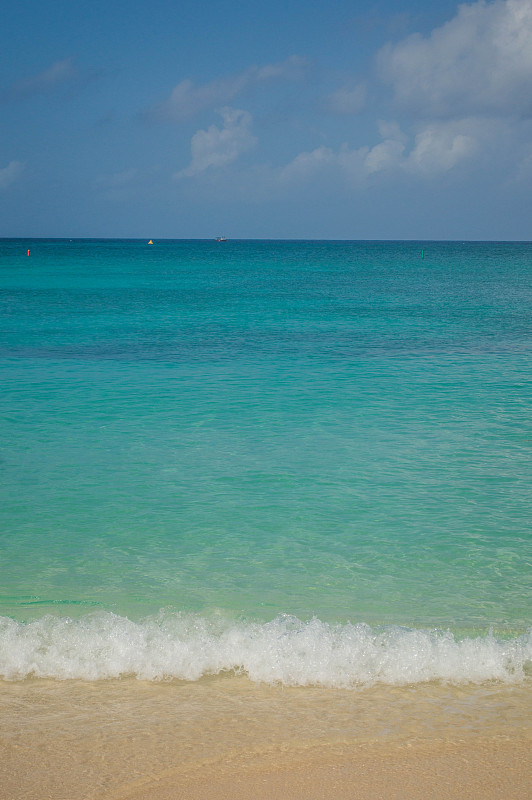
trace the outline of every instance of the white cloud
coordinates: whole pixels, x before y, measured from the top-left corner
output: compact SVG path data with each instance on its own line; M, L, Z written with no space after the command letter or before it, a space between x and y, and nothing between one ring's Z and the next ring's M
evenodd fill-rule
M191 139L191 162L189 166L177 174L177 178L194 176L212 167L223 167L232 163L243 153L253 148L256 144L257 140L250 131L252 120L251 115L246 111L225 107L219 112L224 120L222 128L212 125L206 130L198 130Z
M495 174L513 176L519 163L522 176L530 169L529 132L532 121L521 118L532 109L532 0L480 0L472 4L459 6L454 18L427 36L413 35L380 51L379 60L382 73L391 84L399 111L411 112L402 118L403 128L395 121L378 121L379 135L364 146L319 146L300 153L283 166L270 168L266 163L250 172L272 191L306 191L305 187L363 187L383 183L437 182L439 176L452 175L465 186L463 175L477 176L489 170ZM273 79L296 80L303 74L306 63L294 57L283 62L254 68L197 86L190 81L182 81L159 111L174 119L183 119L222 100L226 103L239 93ZM231 164L257 144L251 130L251 116L245 112L226 107L221 111L223 123L196 132L191 141L191 162L176 177L190 177ZM338 89L327 97L327 110L346 115L360 113L366 104L366 84L353 82Z
M423 126L411 142L395 122L390 123L380 122L379 127L383 140L372 147L350 148L346 143L337 151L324 146L309 152L301 153L279 172L279 179L284 182L303 181L321 173L336 171L352 182L361 183L378 174L389 176L392 172L412 175L427 179L448 172L477 154L481 144L489 139L494 132L484 120L466 119L459 121L438 121Z
M15 181L24 169L25 165L21 162L13 160L5 167L0 169L0 189L6 188Z
M337 156L332 149L323 146L309 152L303 152L298 155L288 164L280 170L279 177L282 182L304 179L319 172L325 167L329 167L336 164L337 160Z
M157 119L165 119L179 121L192 117L204 109L231 102L238 94L252 86L275 79L291 81L302 79L306 66L305 60L295 55L283 61L260 67L254 66L236 74L219 78L201 85L196 85L188 79L181 81L173 90L168 98L148 111L148 116Z
M426 118L458 118L475 114L507 114L528 115L532 113L532 0L496 0L490 3L480 0L473 4L460 6L454 18L425 38L418 34L412 35L395 45L388 45L381 50L378 58L382 75L394 88L396 102L400 107Z
M56 86L70 80L78 75L71 58L69 58L55 62L42 72L30 77L17 82L11 87L10 94L17 96L24 96L50 90Z
M382 120L378 120L378 127L379 133L382 139L391 139L399 141L407 144L408 138L405 133L401 130L400 126L396 121Z
M196 86L188 79L182 81L176 86L167 100L158 106L154 110L156 116L175 120L182 120L195 115L202 110L216 104L229 102L248 85L249 81L246 73L215 80L200 86Z
M472 4L459 6L454 18L425 37L417 34L382 49L378 57L382 76L392 84L396 106L410 116L405 133L396 122L378 122L380 139L371 145L354 148L344 143L338 150L325 146L301 153L276 173L280 181L301 184L308 181L341 180L360 187L397 176L429 182L447 174L463 175L469 169L489 170L502 175L526 175L530 162L530 120L522 118L532 114L532 0L479 0ZM328 98L328 108L339 113L355 113L365 100L365 87L361 85L339 89Z
M479 142L475 136L462 131L454 124L434 123L429 125L416 135L414 145L404 166L409 170L427 176L437 175L448 171L467 158L475 153L478 148Z
M337 176L342 175L351 181L357 182L365 176L365 161L371 149L366 146L353 149L344 143L337 151L324 146L317 148L313 151L301 153L279 171L278 177L281 182L286 183L300 182L308 180L316 176L324 176L335 172Z
M364 159L364 171L368 174L394 169L398 166L402 165L403 155L405 149L405 145L402 141L395 139L385 139L384 141L371 148Z
M327 100L327 108L334 113L345 115L357 114L361 112L365 105L366 99L366 86L361 83L353 87L346 87L340 88L330 94Z
M307 60L297 55L292 55L283 61L270 64L259 68L253 67L250 71L253 81L253 74L256 81L265 81L273 79L281 79L291 81L301 80L304 76L307 66Z

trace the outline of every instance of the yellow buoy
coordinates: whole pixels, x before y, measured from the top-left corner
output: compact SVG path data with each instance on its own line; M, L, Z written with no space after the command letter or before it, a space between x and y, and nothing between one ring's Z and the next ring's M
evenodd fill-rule
M148 243L149 244L153 244L153 241L150 239Z

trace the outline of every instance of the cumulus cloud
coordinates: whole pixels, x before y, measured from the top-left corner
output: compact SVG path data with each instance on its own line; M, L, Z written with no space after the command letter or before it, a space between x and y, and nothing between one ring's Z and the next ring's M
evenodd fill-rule
M264 81L268 81L272 79L279 79L291 81L301 80L304 76L307 66L307 60L297 55L292 55L283 61L269 64L259 68L253 67L248 71L251 75L252 81L254 75L257 82Z
M428 176L435 175L448 171L478 150L479 138L466 131L469 125L459 126L455 124L434 123L429 125L416 135L414 145L405 163L406 168L413 172Z
M490 137L483 122L475 119L468 119L459 121L436 121L422 127L411 141L396 123L380 123L379 128L383 140L371 147L350 148L348 144L343 144L337 151L323 146L309 152L301 153L278 172L281 182L306 180L320 173L335 171L342 174L347 180L360 184L377 175L406 174L423 178L428 178L447 173L477 153L482 142Z
M365 186L368 182L399 175L426 181L475 164L497 168L497 163L525 175L531 159L527 148L530 120L522 117L532 116L532 0L479 0L472 4L460 6L454 18L425 37L415 34L382 49L378 55L381 74L393 87L396 107L405 113L406 134L396 122L379 122L380 140L370 145L354 148L344 143L338 150L323 146L300 154L277 172L281 182L304 182L318 176L341 176L353 185ZM357 113L365 102L365 87L361 85L339 89L328 98L328 108L339 113ZM509 159L510 150L514 156L514 168Z
M346 142L337 150L323 146L309 152L300 153L289 163L279 171L279 180L283 183L291 183L308 181L317 176L322 177L333 174L343 177L352 183L360 183L372 170L372 154L375 149L365 146L358 148L351 148ZM373 161L373 165L378 160L378 156Z
M303 152L298 155L288 164L280 170L279 176L281 181L290 181L304 179L321 171L325 167L329 167L337 163L337 154L330 148L323 146L308 152Z
M481 0L473 4L460 6L454 18L425 37L415 34L394 45L388 45L380 51L378 59L382 76L393 86L396 103L402 108L428 118L446 118L485 114L504 114L531 115L532 108L532 0Z
M148 110L147 115L153 119L181 121L194 116L202 110L231 102L238 94L249 88L271 80L283 80L292 81L302 79L306 66L305 60L294 55L284 61L259 67L255 66L236 74L219 78L201 85L196 85L190 80L186 79L177 84L167 99Z
M221 78L199 86L195 86L192 81L187 79L182 81L175 87L167 100L154 108L149 115L179 121L193 116L204 109L220 103L226 103L230 101L250 83L247 73L242 74Z
M55 62L43 71L20 81L14 84L9 91L10 96L25 96L49 91L59 85L67 82L77 76L78 74L71 57L63 60Z
M6 188L15 181L22 172L25 165L21 162L13 160L5 167L0 169L0 189Z
M399 111L402 127L397 122L379 121L379 136L362 145L319 146L300 153L283 166L272 168L266 165L254 172L270 185L301 187L306 184L364 186L398 178L425 182L452 173L459 179L473 170L491 168L510 177L520 163L520 174L528 175L532 158L528 147L531 119L523 119L532 109L532 0L481 0L459 7L453 19L424 36L417 34L382 49L378 55L381 75L394 89L395 112ZM194 177L208 170L227 167L256 145L249 113L228 107L238 93L274 79L297 80L303 75L306 63L294 56L285 62L256 67L200 85L185 80L176 86L169 99L156 110L159 115L174 120L184 119L221 101L229 104L220 112L224 122L196 132L191 141L191 162L176 177ZM362 112L366 103L366 84L353 82L337 89L327 97L326 109L337 114L352 115Z
M403 164L403 155L405 148L405 144L401 141L397 139L386 139L369 149L363 160L364 171L367 175L393 169Z
M220 110L223 121L223 127L212 125L206 130L198 130L191 139L191 162L189 166L177 174L176 178L191 177L211 168L217 168L226 166L232 163L243 153L253 148L258 141L251 132L252 117L248 112L241 110L226 107Z
M327 99L326 105L328 110L334 113L345 115L358 114L363 110L366 100L366 86L361 83L351 87L342 87L331 93Z
M371 149L366 146L359 148L350 148L346 142L337 151L324 146L317 148L313 151L301 153L279 171L279 180L283 183L290 183L306 181L316 176L334 173L342 175L351 182L359 182L365 175L365 161Z

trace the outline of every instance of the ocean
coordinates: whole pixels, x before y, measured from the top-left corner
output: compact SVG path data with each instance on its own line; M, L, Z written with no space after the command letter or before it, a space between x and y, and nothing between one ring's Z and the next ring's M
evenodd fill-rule
M96 681L123 678L192 681L232 673L259 684L346 690L444 683L448 685L529 685L531 672L532 450L532 243L501 242L195 241L5 239L0 242L1 471L0 538L0 676L8 682L38 679Z
M0 241L0 784L9 800L136 800L222 796L216 781L226 774L232 797L248 796L239 781L252 774L252 796L274 796L261 776L296 767L314 786L316 765L337 763L361 789L365 764L377 763L373 780L396 781L395 765L407 755L412 786L396 796L442 796L426 784L434 764L478 764L478 779L501 796L529 797L526 758L532 735L532 484L532 243L447 242L45 240ZM337 767L326 773L329 797Z

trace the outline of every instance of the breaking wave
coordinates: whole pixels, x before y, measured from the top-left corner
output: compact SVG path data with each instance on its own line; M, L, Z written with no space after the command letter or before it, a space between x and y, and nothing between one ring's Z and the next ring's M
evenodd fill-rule
M99 680L130 676L145 680L179 679L190 681L225 672L245 673L252 681L291 686L317 686L335 688L367 687L376 684L400 685L432 681L459 683L479 683L487 681L518 682L524 680L532 662L532 630L522 636L506 639L489 635L458 639L449 631L409 629L400 627L372 628L365 624L330 625L316 618L305 622L287 615L282 615L267 623L212 620L192 614L162 613L139 622L107 612L95 612L78 619L48 615L36 621L21 623L7 617L0 617L0 676L6 680L20 680L30 676L63 679Z

